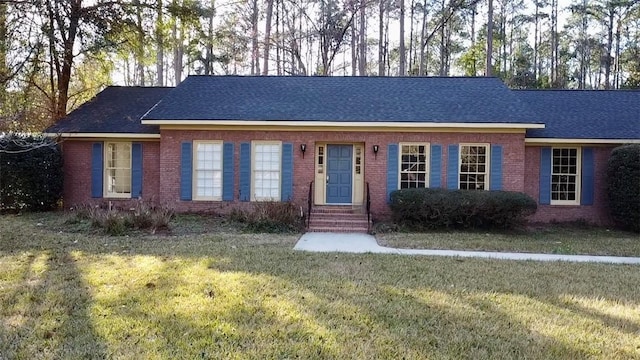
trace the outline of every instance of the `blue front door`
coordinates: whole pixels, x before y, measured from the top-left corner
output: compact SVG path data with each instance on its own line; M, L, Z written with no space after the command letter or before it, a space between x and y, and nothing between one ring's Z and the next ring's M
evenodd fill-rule
M352 204L352 145L327 145L327 170L326 193L326 203L331 204Z

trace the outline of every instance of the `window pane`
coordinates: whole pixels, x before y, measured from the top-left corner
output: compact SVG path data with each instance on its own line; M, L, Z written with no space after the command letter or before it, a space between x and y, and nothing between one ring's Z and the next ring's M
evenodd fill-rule
M460 189L477 190L484 190L486 187L487 175L487 161L488 147L484 145L462 145L460 149L461 155L459 185Z
M423 144L403 144L400 148L400 162L399 166L400 170L400 188L422 188L427 186L425 179L428 171L427 154L428 146Z
M280 167L281 153L279 144L256 144L254 147L255 152L253 156L254 160L254 195L257 200L279 200L280 196ZM319 157L323 153L323 149L319 148Z
M127 195L131 193L131 143L107 143L106 148L105 175L106 173L106 190L109 195Z
M568 201L576 201L578 198L577 193L578 189L577 185L578 179L578 150L575 148L558 148L552 150L552 163L555 165L552 167L551 186L551 200Z
M197 160L195 166L196 196L203 198L217 198L221 197L222 191L222 144L218 142L213 143L197 143L196 150L196 156Z

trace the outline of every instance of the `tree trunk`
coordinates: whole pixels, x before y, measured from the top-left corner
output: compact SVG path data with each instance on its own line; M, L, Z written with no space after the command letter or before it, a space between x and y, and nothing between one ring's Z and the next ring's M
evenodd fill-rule
M605 57L605 89L610 89L611 85L610 83L611 63L611 52L612 50L613 36L614 18L615 12L613 9L609 9L607 28L607 45Z
M269 61L270 42L271 28L271 22L273 10L273 0L267 0L267 4L265 26L264 50L263 69L262 75L268 75Z
M534 46L533 75L533 79L537 84L538 68L538 47L539 41L538 43L539 20L539 4L538 0L534 0L535 5L534 22Z
M54 120L60 119L66 115L67 105L69 99L68 95L74 58L73 51L80 21L82 15L81 0L72 0L70 3L70 11L68 17L68 26L67 35L63 42L63 48L62 65L58 68L57 79L57 95L55 115ZM55 15L59 17L64 15L59 13ZM59 30L64 32L64 29Z
M486 59L485 76L492 76L492 64L493 42L493 0L489 0L488 6L487 25L487 38L486 55Z
M551 18L551 43L552 47L551 60L551 86L554 88L558 86L558 81L557 77L558 73L557 69L558 67L558 46L557 23L557 16L558 0L552 0L551 7L552 5Z
M506 33L507 17L506 8L506 4L503 2L501 6L500 32L500 37L502 41L500 62L503 74L507 74L507 48Z
M258 0L253 0L252 5L251 25L252 27L251 35L252 41L252 46L251 69L251 75L256 75L260 74L259 65L259 59L258 36Z
M404 20L405 14L405 0L399 0L400 4L399 33L400 38L399 41L399 76L406 76L405 68L406 64L405 41L404 25L405 19Z
M445 76L446 47L446 43L445 24L444 25L445 18L444 13L445 15L445 0L441 0L441 13L440 32L440 57L439 76Z
M157 12L156 37L156 45L157 49L156 60L156 86L164 86L164 54L163 17L163 5L162 0L157 0Z
M476 5L472 5L474 6L471 9L471 45L472 49L475 45L476 33L475 35L476 15ZM472 63L472 68L473 76L477 76L476 59L474 55L474 60Z
M213 73L213 27L214 11L213 4L208 15L208 23L206 44L206 48L204 70L205 75L212 75Z
M180 30L178 27L176 18L172 29L172 33L174 41L173 58L174 81L176 86L181 82L183 62L184 47L183 42L183 38L182 23L180 23Z
M7 3L0 3L0 113L2 109L2 105L4 105L6 100L5 98L7 89L7 85L9 74L7 66L7 53L8 49L7 38L7 19L8 7Z
M411 0L410 11L410 28L409 51L409 57L408 55L409 61L408 68L407 72L410 74L414 71L413 69L415 52L414 49L414 14L415 0Z
M136 35L137 41L135 45L135 58L137 75L138 79L137 84L139 86L145 86L144 59L145 37L142 20L142 10L141 5L139 0L135 0L133 4L135 8L136 16Z
M620 89L620 35L622 23L621 19L618 19L616 30L615 39L616 44L615 46L614 65L615 63L614 72L614 89Z
M366 25L366 0L362 0L360 4L359 15L360 15L359 24L360 27L359 32L359 69L359 76L366 76L366 69L367 61L366 54L367 50Z
M385 0L380 0L379 7L379 30L378 53L378 76L385 76L384 45L384 26Z
M420 51L418 71L418 76L426 75L425 70L425 51L426 43L425 39L426 35L427 17L428 13L426 5L426 0L423 1L422 8L423 11L422 18L420 41L419 47Z
M358 60L358 36L355 25L351 29L351 76L356 76L358 73L358 69L359 65Z

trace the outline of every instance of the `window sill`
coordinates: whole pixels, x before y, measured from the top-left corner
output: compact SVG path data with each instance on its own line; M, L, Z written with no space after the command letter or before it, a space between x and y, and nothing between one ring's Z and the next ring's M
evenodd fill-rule
M548 205L555 206L563 207L572 206L580 206L582 205L578 202L572 201L561 201L553 202L553 201Z
M132 198L130 194L105 194L104 193L103 198L108 199L119 200L117 199L123 200L130 199Z

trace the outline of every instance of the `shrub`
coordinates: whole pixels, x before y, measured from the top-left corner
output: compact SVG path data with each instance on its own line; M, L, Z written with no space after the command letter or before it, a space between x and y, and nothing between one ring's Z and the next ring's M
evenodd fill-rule
M511 228L522 223L526 216L533 214L537 207L536 201L523 193L500 191L446 190L441 189L404 189L395 191L391 195L391 203L392 219L399 225L409 230L418 231L441 228Z
M0 211L47 211L57 207L62 196L63 180L62 155L59 146L54 139L37 135L19 134L11 133L7 135L0 134Z
M235 220L247 224L247 230L254 232L276 233L281 232L297 232L301 230L303 226L303 219L299 208L291 202L256 202L251 211L235 211L230 214L230 217Z
M608 182L607 187L610 213L615 222L622 228L640 232L640 144L635 144L617 147L612 152L608 162L607 173Z
M160 206L152 205L142 200L137 201L132 214L132 223L134 228L150 230L153 234L159 229L167 229L172 218L174 217L175 213L174 209L167 206Z
M135 207L129 210L121 209L111 209L99 206L85 205L81 205L73 209L75 219L69 222L77 222L77 220L88 220L94 228L102 229L106 234L116 236L124 235L133 230L144 230L154 233L158 230L168 228L170 222L174 215L174 210L166 206L159 206L151 205L141 200L135 202Z

